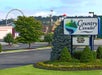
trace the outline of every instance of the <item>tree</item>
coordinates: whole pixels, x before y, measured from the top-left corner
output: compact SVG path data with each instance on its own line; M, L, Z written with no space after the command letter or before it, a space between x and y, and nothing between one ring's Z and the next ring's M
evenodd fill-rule
M49 33L44 36L44 41L48 42L48 45L51 45L52 39L53 34L51 33Z
M35 42L40 39L38 38L41 36L42 32L42 27L41 22L37 20L33 17L31 17L19 16L17 20L17 21L14 22L16 26L15 28L18 33L19 31L19 38L23 40L20 40L20 42L29 44L29 49L31 47L31 43Z
M81 62L90 62L94 60L94 58L93 54L91 50L87 45L82 52L80 59Z
M52 46L51 57L50 59L53 61L54 60L59 60L61 51L64 47L67 47L70 52L71 46L71 37L69 35L65 35L64 32L63 28L64 30L63 26L63 22L61 22L61 24L55 29L52 42Z
M9 33L4 37L4 41L9 44L10 47L12 43L13 43L14 39L11 33Z
M71 61L72 57L71 59L71 55L67 48L68 47L64 47L61 51L59 60L63 62Z

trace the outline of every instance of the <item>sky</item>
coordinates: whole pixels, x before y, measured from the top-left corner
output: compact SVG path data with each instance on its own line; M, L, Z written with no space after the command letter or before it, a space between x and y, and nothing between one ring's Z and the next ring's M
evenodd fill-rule
M18 9L23 12L24 15L27 16L44 16L42 17L49 16L50 14L55 15L61 15L66 14L68 16L82 16L93 15L88 13L89 12L93 12L98 15L102 15L102 0L0 0L0 19L5 19L6 17L9 18L16 18L18 16L22 16L22 15L19 11L15 10L12 9ZM53 12L50 11L53 10ZM8 13L9 12L11 13L8 14ZM9 15L7 17L7 14ZM11 11L12 10L14 11Z

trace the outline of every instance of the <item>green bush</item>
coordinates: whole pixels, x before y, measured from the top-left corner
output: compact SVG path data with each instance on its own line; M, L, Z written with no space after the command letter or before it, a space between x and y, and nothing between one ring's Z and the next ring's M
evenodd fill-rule
M51 44L53 38L53 34L51 33L49 33L44 36L44 41L49 43L48 44L48 45L52 45Z
M2 45L0 43L0 52L2 52Z
M94 59L97 59L97 53L94 51L92 51L92 52Z
M80 60L82 62L92 62L94 59L93 53L92 52L88 46L86 46L82 52Z
M64 47L61 52L60 55L60 56L59 60L64 62L69 61L71 61L71 57L70 53L67 48L68 47Z
M14 39L11 33L9 33L3 38L4 42L8 43L9 47L10 46L13 44L14 40Z
M99 46L96 52L97 54L97 58L100 59L102 58L102 47L100 46Z
M73 53L73 57L76 59L80 59L80 57L82 53L82 51L74 51Z

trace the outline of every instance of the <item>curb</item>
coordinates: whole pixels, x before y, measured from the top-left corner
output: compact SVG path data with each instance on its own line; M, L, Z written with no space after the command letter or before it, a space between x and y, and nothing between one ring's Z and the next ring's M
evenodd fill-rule
M45 48L41 48L31 49L23 49L19 50L7 51L2 51L0 54L13 53L21 52L30 51L40 50L47 49L51 49L51 47L43 47Z

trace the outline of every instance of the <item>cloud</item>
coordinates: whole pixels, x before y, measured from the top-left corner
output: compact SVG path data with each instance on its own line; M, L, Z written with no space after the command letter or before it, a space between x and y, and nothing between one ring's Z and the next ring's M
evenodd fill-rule
M26 16L40 16L45 17L50 16L50 14L55 15L56 15L56 12L54 10L52 13L49 11L40 11L33 13L34 12L30 13L32 12L29 13L25 13Z
M0 11L0 20L3 19L5 19L6 15L7 14L3 11Z
M83 2L82 0L59 0L64 4L75 4Z
M100 0L92 0L94 1L90 0L83 0L85 1L81 0L59 0L62 2L63 6L57 7L56 6L55 11L61 14L65 13L70 16L73 15L73 16L80 15L86 15L87 16L89 11L92 11L96 13L96 14L100 14L101 13L101 9L100 11L101 7L102 3L101 5L102 1ZM53 8L54 10L54 7Z
M43 12L38 12L33 15L36 16L41 16L46 17L44 16L49 16L49 12L45 12L41 11Z

